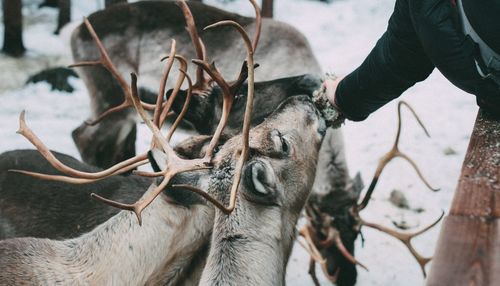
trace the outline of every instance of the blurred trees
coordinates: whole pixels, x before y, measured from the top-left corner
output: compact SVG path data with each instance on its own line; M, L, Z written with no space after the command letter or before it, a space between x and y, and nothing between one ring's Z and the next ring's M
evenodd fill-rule
M3 9L4 29L4 40L2 50L5 53L12 56L18 57L23 55L25 51L22 35L22 0L2 0Z
M59 0L44 0L44 2L39 5L39 9L41 7L50 7L57 8L59 4Z
M57 27L55 32L53 33L58 34L63 26L71 21L71 0L58 0L57 2L59 8L58 21Z
M262 0L262 17L273 18L273 0Z

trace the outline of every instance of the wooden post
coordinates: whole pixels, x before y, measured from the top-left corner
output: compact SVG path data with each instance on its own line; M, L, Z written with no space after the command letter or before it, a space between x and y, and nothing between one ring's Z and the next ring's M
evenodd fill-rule
M429 286L454 285L452 286L469 285L485 286L490 285L500 285L500 119L490 118L480 111L477 118L462 168L461 174L450 212L443 224L441 231L427 284Z

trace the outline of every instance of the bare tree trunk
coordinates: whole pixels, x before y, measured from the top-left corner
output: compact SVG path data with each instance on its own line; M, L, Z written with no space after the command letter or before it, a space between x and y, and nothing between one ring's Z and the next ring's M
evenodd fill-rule
M2 0L3 7L4 27L4 41L2 50L3 52L12 56L18 57L23 55L25 51L22 38L22 4L21 0Z
M273 0L262 0L262 17L273 18Z
M121 3L127 3L127 0L105 0L105 8L108 8L109 6Z
M59 4L58 5L59 1L60 0L46 0L38 6L40 7L38 8L43 7L50 7L57 8Z
M58 25L55 34L59 34L61 28L71 20L71 0L59 0L58 7L59 5Z

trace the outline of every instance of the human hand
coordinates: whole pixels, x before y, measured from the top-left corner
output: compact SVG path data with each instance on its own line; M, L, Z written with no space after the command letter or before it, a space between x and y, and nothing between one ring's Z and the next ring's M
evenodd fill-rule
M335 96L336 90L340 81L342 80L344 76L341 76L333 78L331 77L327 77L322 84L322 88L324 89L326 94L329 101L334 107L338 108L338 107L335 102Z

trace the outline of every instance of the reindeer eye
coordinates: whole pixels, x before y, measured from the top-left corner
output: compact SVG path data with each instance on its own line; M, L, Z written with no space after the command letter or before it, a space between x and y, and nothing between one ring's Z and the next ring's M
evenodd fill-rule
M282 153L287 154L289 154L289 151L290 149L288 140L282 136L280 137L281 141L281 149Z
M290 144L288 140L277 130L273 130L271 133L271 138L274 143L276 155L281 156L286 156L289 154L290 150Z

